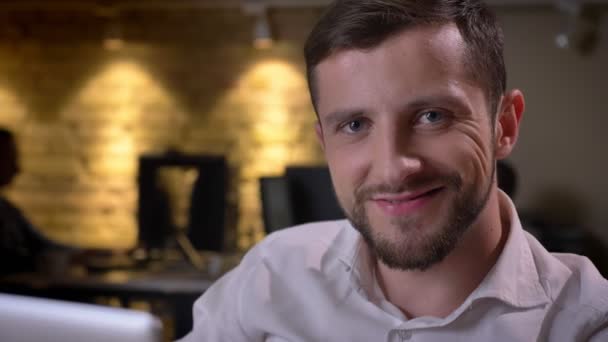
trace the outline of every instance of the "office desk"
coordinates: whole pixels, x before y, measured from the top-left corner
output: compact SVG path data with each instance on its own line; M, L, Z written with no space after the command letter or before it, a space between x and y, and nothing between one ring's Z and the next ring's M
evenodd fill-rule
M34 273L28 273L16 274L0 278L0 292L83 302L94 302L95 298L106 297L118 298L122 306L126 307L133 301L160 302L169 310L174 322L173 338L180 338L192 329L192 306L194 302L222 273L211 275L184 264L169 266L165 265L148 267L144 269L118 270L90 273L86 275L68 275L57 276Z

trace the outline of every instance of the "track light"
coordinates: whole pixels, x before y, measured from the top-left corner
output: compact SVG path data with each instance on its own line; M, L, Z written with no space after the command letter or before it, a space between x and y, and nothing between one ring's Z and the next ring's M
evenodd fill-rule
M116 51L121 49L124 45L124 41L122 33L122 27L117 19L113 19L107 25L103 43L104 48L111 51Z
M259 0L248 0L243 2L243 10L245 14L253 16L254 20L253 33L253 46L259 49L265 49L271 47L273 43L273 38L271 26L269 21L267 8L266 4Z
M261 49L266 49L271 47L273 43L271 28L267 16L266 11L265 11L255 17L254 30L253 43L256 48Z
M595 48L598 42L599 38L600 11L595 10L590 4L585 6L578 0L558 0L556 3L558 9L565 17L565 27L555 38L555 42L558 47L564 49L571 49L576 51L583 55L590 54Z
M115 7L109 6L98 6L95 11L97 15L103 19L104 26L103 39L103 46L106 50L115 51L121 49L125 44L122 30L120 10Z

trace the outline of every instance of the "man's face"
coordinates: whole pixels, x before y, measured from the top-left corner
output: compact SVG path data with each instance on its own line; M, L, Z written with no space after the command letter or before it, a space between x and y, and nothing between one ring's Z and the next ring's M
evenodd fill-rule
M459 239L483 209L493 184L494 160L493 126L485 92L467 77L463 63L464 43L456 25L418 27L403 32L370 50L346 50L332 55L317 66L319 126L317 132L322 142L339 202L354 226L358 229L377 256L389 267L404 270L423 270L440 261L453 250Z

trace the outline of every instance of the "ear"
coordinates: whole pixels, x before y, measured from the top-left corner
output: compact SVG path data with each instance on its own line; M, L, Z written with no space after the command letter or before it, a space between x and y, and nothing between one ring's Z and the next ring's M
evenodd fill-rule
M317 138L322 149L325 150L325 145L324 141L323 130L320 121L317 121L315 124L315 130Z
M509 156L513 149L517 141L519 132L519 128L525 105L523 93L519 90L515 89L508 92L503 96L501 103L499 112L497 114L495 129L495 154L497 159L503 159Z

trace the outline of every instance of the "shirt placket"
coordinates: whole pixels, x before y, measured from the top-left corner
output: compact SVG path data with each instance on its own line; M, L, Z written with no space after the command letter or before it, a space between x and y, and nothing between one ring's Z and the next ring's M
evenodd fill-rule
M394 329L390 331L388 341L391 342L401 342L412 341L413 333L411 330L405 329Z

